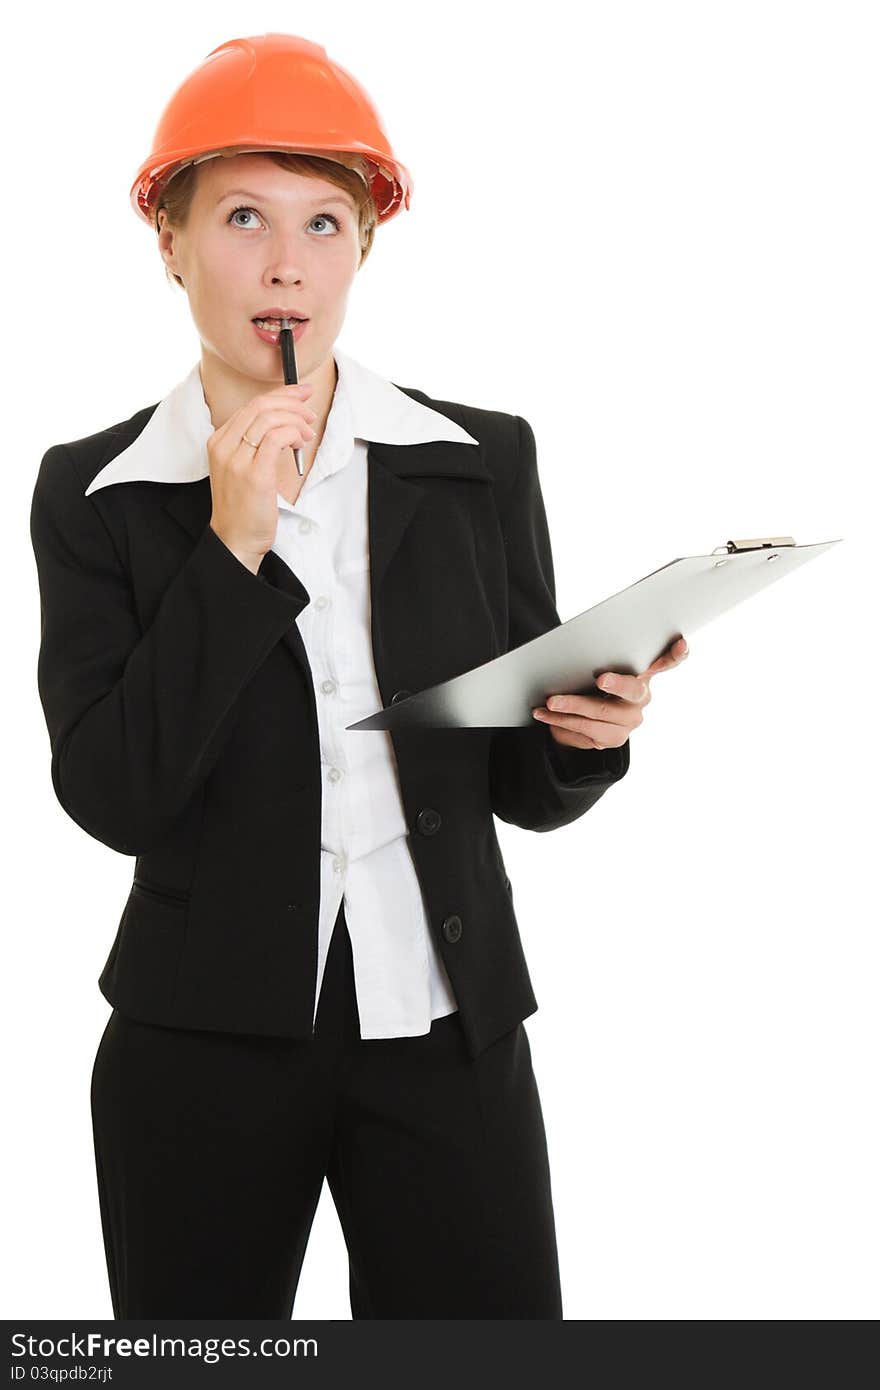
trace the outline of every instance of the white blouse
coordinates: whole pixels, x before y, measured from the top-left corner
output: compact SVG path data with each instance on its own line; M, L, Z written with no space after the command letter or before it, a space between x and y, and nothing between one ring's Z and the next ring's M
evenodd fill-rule
M278 494L279 518L274 550L301 581L311 597L296 619L312 670L323 775L316 1016L331 933L342 901L351 941L361 1038L424 1035L433 1020L455 1012L458 1003L430 930L409 843L391 735L388 731L346 731L348 725L382 708L371 645L367 487L367 441L412 444L440 440L479 443L459 425L400 391L394 384L334 348L338 379L321 444L294 505ZM188 482L209 475L206 442L214 430L196 364L184 380L159 404L139 437L99 473L86 492L125 480Z

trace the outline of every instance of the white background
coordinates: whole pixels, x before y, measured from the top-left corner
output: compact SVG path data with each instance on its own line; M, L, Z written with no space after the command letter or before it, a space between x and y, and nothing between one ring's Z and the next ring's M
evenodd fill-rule
M46 448L99 430L164 397L200 355L184 293L167 285L153 235L128 205L129 187L170 93L213 47L230 38L280 29L316 40L367 87L415 184L411 207L383 227L353 290L339 346L403 386L528 418L536 433L563 620L678 556L707 552L730 537L787 534L801 543L844 537L842 544L704 629L687 634L692 654L681 669L656 678L627 777L575 825L541 836L498 823L539 1008L527 1024L549 1141L565 1310L567 1319L867 1319L879 1314L877 1281L876 516L878 335L877 8L857 3L449 4L417 14L406 4L165 4L121 12L86 3L16 10L6 82L5 331L5 764L3 1049L6 1056L5 1317L111 1318L93 1160L88 1080L109 1007L96 987L127 893L134 862L90 839L59 807L50 784L48 739L36 688L40 604L27 523L34 478ZM294 1306L296 1318L349 1319L347 1252L325 1185Z

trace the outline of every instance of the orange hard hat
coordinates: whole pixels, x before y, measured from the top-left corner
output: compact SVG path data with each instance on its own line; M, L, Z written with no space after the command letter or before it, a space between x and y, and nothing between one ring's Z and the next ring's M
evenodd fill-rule
M409 170L395 158L380 117L366 91L347 70L329 59L324 47L296 35L273 33L231 40L214 49L174 92L158 123L150 156L140 165L129 195L136 214L153 227L153 209L162 185L186 165L223 154L287 151L332 157L360 172L372 193L380 223L394 216L402 206L409 208L413 184Z

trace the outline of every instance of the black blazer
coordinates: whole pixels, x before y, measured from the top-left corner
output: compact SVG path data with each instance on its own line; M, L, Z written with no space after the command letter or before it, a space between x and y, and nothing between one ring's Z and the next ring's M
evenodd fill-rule
M254 574L241 564L208 524L213 504L209 476L192 483L123 482L83 495L100 468L132 443L157 407L153 405L95 435L50 447L42 459L32 499L31 530L42 604L38 688L49 732L52 784L63 808L89 835L135 860L133 882L99 985L106 999L123 1013L156 1024L302 1038L312 1035L316 979L322 784L314 690L296 616L309 601L307 589L273 550ZM465 427L480 447L443 441L414 445L368 444L371 625L374 662L383 703L455 676L557 626L553 562L532 429L524 418L432 398L414 388L398 388ZM629 768L629 741L617 750L558 747L544 724L524 728L402 731L392 733L412 854L431 930L452 983L472 1057L537 1009L492 814L519 827L546 832L582 817Z

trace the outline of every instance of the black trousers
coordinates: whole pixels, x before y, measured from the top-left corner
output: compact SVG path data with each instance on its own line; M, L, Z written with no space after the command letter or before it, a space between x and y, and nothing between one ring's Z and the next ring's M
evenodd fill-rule
M325 1176L340 1219L348 1256L352 1318L563 1318L544 1120L523 1022L471 1060L457 1013L438 1019L424 1037L360 1040L350 940L342 908L333 931L313 1039L299 1040L162 1027L135 1021L113 1010L99 1045L92 1074L91 1101L100 1207L114 1318L256 1317L290 1319L307 1241Z

